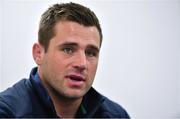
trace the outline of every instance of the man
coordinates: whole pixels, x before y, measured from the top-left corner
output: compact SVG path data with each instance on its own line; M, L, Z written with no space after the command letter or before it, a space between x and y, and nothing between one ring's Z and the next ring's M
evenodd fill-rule
M86 117L91 118L95 117L104 118L112 117L121 118L129 118L127 112L119 105L98 93L95 89L92 88L92 84L94 79L98 63L99 53L102 41L102 31L98 20L95 14L89 9L81 5L74 3L67 3L63 4L55 4L46 11L42 15L39 27L38 42L33 45L33 57L38 67L33 68L28 79L23 79L10 88L0 94L0 117L51 117L55 118L59 117L66 118L84 118Z

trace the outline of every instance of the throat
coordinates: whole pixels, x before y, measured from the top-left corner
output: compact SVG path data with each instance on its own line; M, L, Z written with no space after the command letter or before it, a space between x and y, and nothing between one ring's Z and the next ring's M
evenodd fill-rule
M48 91L54 105L55 109L56 112L59 117L64 118L74 118L81 104L82 100L82 98L66 98L62 96L58 95L56 95L53 93L51 92L53 91Z
M53 101L56 112L59 117L66 118L74 118L80 106L82 99L78 99L80 100L75 100L71 101L67 100L69 101L60 101L62 100L58 101L53 100L55 101Z
M43 82L44 85L47 90L47 91L49 95L50 96L55 108L55 110L58 116L62 118L74 118L80 106L82 101L82 97L80 98L68 98L61 95L55 90L51 86L47 85L49 83L45 83Z

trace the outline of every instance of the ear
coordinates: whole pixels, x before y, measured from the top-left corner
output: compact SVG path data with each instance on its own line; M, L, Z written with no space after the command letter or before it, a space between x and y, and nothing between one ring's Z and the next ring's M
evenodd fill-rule
M35 61L37 65L41 65L43 58L44 54L44 50L43 46L42 46L38 43L36 43L33 45L32 52L34 60Z

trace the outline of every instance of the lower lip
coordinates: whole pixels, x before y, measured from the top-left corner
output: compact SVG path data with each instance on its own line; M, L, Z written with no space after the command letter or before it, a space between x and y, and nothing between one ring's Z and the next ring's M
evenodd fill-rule
M84 81L79 81L73 80L69 78L67 78L68 84L69 86L76 87L81 87L84 83Z

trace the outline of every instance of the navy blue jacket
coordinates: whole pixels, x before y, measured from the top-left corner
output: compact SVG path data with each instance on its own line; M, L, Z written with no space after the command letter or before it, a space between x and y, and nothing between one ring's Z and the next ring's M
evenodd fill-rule
M29 118L36 117L46 117L56 118L58 117L55 110L54 106L47 92L41 83L37 73L37 68L35 68L31 71L30 78L28 79L23 79L14 85L13 87L9 88L3 92L0 93L0 117L4 117L8 118L15 117L25 117ZM85 117L91 118L95 117L96 118L129 118L129 116L127 113L121 106L105 97L100 94L92 88L88 91L88 92L83 98L82 104L77 112L76 117L83 118L87 118Z

